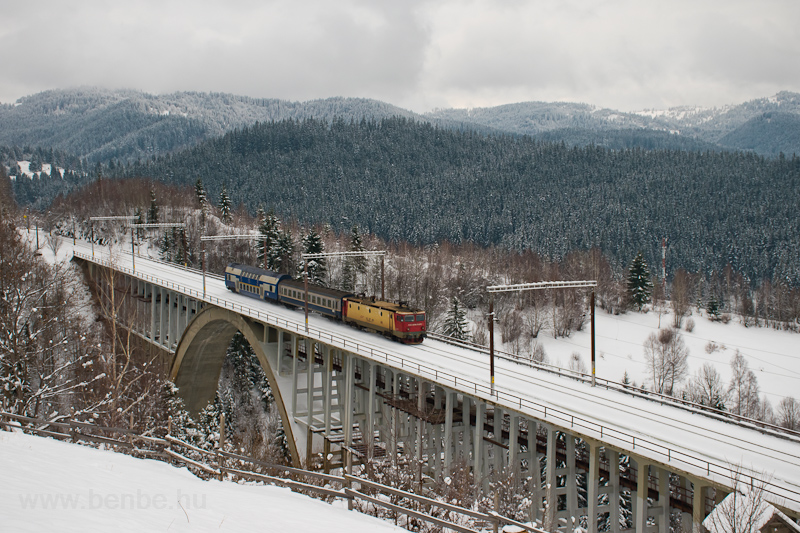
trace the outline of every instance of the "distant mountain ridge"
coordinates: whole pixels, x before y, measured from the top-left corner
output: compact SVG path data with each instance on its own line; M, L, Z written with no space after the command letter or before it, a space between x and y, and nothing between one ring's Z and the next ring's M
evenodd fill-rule
M84 157L90 161L135 160L191 147L204 140L220 136L229 131L256 123L313 117L328 120L338 117L357 119L397 116L426 120L414 113L383 102L358 98L331 98L300 103L276 99L261 99L217 93L184 92L157 96L134 90L109 90L93 88L76 89L48 91L24 98L11 105L0 105L0 145L15 146L40 146L58 149Z
M436 110L423 115L428 118L448 120L485 125L500 130L558 141L559 132L564 132L565 139L579 131L580 144L591 143L614 148L612 139L635 131L668 133L682 138L687 150L696 142L698 147L750 151L767 156L775 156L782 151L787 155L800 152L800 144L796 120L800 119L800 94L783 91L771 97L753 100L742 104L711 108L684 106L661 110L649 110L627 113L580 103L566 103L526 102L487 108ZM781 120L767 120L780 115Z
M0 105L0 146L39 147L59 150L86 159L89 163L148 159L166 153L175 153L231 131L262 122L316 118L330 123L334 118L357 121L401 117L431 124L444 129L467 130L482 134L528 135L541 139L576 146L594 145L614 149L642 148L699 151L744 150L770 157L800 153L798 126L800 119L800 93L785 92L741 104L708 109L687 106L627 113L580 103L525 102L488 108L464 109L442 109L420 114L378 100L338 97L302 102L273 99L262 99L219 93L182 92L163 95L153 95L135 90L85 88L47 91L22 98L14 104Z

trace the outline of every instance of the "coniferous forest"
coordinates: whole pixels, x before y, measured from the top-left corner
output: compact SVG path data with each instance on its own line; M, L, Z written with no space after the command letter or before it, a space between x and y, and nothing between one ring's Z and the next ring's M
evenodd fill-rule
M489 136L443 129L401 118L376 121L308 120L259 123L201 144L189 150L114 169L113 176L147 176L175 185L191 185L202 178L212 199L218 197L224 185L234 206L243 205L252 213L259 207L307 224L326 223L340 231L356 225L385 239L423 244L447 240L530 250L556 261L572 251L598 247L618 268L625 265L641 250L649 264L660 264L661 238L668 238L668 273L680 268L695 272L721 272L727 265L754 281L768 279L793 285L800 283L800 172L800 160L797 156L768 159L745 153L629 149L613 150L594 146L576 147L515 136Z

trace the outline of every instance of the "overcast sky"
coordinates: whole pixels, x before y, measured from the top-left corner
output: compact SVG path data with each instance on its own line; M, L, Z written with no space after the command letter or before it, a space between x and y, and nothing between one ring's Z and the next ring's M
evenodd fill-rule
M299 101L336 96L376 98L420 113L438 107L482 107L522 101L577 101L627 111L683 105L715 106L772 95L781 90L800 91L800 0L487 0L465 1L369 0L270 0L184 1L0 0L0 102L8 103L43 90L91 85L109 88L131 88L157 94L179 91L211 91Z

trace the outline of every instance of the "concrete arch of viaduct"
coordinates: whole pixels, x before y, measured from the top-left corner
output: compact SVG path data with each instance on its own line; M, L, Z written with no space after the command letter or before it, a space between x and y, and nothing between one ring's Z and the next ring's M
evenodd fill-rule
M187 327L178 344L169 377L179 389L179 394L184 401L187 409L193 415L198 414L214 397L218 387L219 378L228 347L237 330L243 334L251 346L266 374L277 405L293 462L297 465L299 457L291 423L275 375L265 351L268 347L266 335L269 328L259 323L251 321L234 312L216 307L206 307L194 317Z

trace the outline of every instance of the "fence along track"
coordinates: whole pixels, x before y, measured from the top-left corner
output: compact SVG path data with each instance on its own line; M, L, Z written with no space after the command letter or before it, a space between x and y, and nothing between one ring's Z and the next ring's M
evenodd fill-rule
M206 450L180 440L168 434L163 438L138 435L131 429L105 427L71 420L55 422L0 411L0 430L12 431L18 430L61 440L69 440L78 444L101 444L114 447L114 451L123 451L130 455L147 457L184 465L206 475L223 479L226 473L233 479L239 478L283 487L306 494L310 493L329 498L340 498L348 500L348 508L353 509L353 500L360 500L441 527L462 533L478 533L474 529L428 515L424 512L405 506L388 502L363 491L399 496L420 506L436 507L490 524L496 533L502 523L514 525L532 533L548 533L543 530L523 524L492 511L485 513L456 506L349 475L338 476L268 463L249 457L220 450ZM339 484L339 490L286 478L225 466L228 460L274 470L289 475L306 477L328 484ZM95 434L97 433L124 434L125 441ZM198 455L198 460L187 457L191 452ZM67 429L66 433L45 428Z

